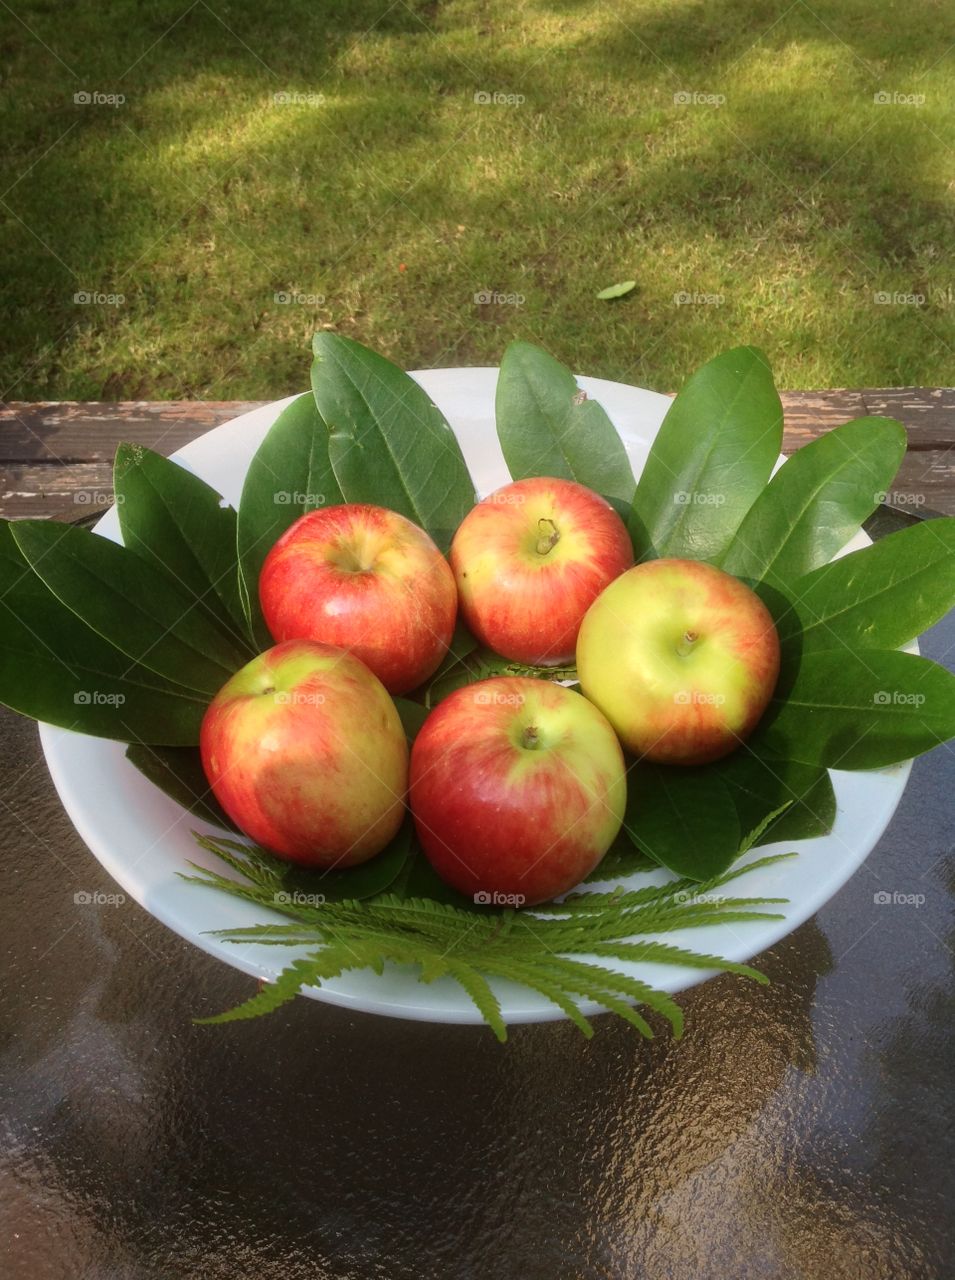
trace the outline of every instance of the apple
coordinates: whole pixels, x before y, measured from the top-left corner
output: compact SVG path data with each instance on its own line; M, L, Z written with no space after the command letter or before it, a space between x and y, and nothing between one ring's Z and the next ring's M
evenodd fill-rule
M619 742L603 714L577 692L557 684L528 677L499 677L462 687L442 701L428 716L412 747L408 798L421 846L441 879L481 904L521 906L548 900L577 886L599 862L620 830L626 802L625 766Z
M372 858L392 839L404 818L409 748L395 705L378 678L354 656L340 649L297 639L274 646L243 667L219 691L205 713L199 736L203 768L216 799L232 820L256 842L292 862L325 869L350 867Z
M734 751L755 727L773 694L779 671L779 640L771 615L760 599L740 580L705 562L665 557L636 566L614 581L590 607L581 627L577 647L577 665L582 692L602 710L627 748L639 756L653 761L683 765L704 764Z
M467 515L454 536L449 557L456 580L463 618L479 641L507 659L530 665L560 665L572 662L578 630L585 612L603 588L633 563L632 545L624 523L606 500L577 482L550 478L533 478L510 483L488 496Z
M457 592L449 565L427 533L398 513L367 504L343 504L307 513L286 530L267 554L260 576L259 595L265 621L275 640L308 639L348 649L364 662L394 695L412 690L434 672L447 650L456 622Z

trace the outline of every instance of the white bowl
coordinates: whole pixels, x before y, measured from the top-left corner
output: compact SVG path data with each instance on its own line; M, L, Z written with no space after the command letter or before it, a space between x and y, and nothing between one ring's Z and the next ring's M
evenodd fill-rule
M191 861L221 870L221 863L196 845L190 830L204 828L125 761L124 745L41 724L41 740L53 781L75 826L95 856L128 894L182 937L255 978L271 980L304 948L227 944L209 935L212 930L233 929L284 917L212 889L185 883L176 875ZM738 882L741 895L789 898L779 920L689 929L665 935L673 945L745 962L800 925L838 891L877 843L899 803L912 764L908 761L879 771L831 773L839 810L832 832L824 837L756 850L744 860L796 848L800 857L758 871ZM391 966L379 977L369 970L349 972L307 992L312 997L366 1012L435 1022L476 1023L482 1020L465 992L451 978L421 984L412 968ZM413 374L446 416L457 435L479 492L486 494L509 479L495 431L494 400L497 372L494 368L434 369ZM172 456L237 504L248 463L267 431L291 397L240 416L197 439ZM624 440L636 474L640 472L670 401L665 395L604 380L581 377L578 384L603 405ZM536 993L504 981L491 980L508 1024L559 1019L562 1012ZM602 961L672 994L688 988L713 974L674 966ZM121 541L115 511L108 511L96 526L99 534ZM630 879L635 883L666 882L670 874L662 870ZM866 545L870 540L861 532L844 550ZM601 1005L582 1002L585 1014L603 1012Z

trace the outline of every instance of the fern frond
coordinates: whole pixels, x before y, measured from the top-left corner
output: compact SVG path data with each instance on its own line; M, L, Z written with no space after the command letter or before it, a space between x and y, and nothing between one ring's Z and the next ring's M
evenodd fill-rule
M719 891L736 878L793 856L769 855L700 883L684 878L634 889L622 885L610 891L579 891L561 901L516 911L476 910L426 898L407 898L390 891L360 900L336 899L317 906L283 890L285 869L266 852L224 837L198 837L200 845L220 858L239 879L194 865L195 874L182 877L287 915L288 919L214 931L224 942L310 947L309 953L292 961L276 980L232 1010L197 1021L207 1024L254 1017L281 1007L308 986L316 986L349 970L367 968L380 975L389 962L417 969L421 982L432 982L446 976L457 982L502 1043L508 1036L500 1002L488 979L520 983L552 1003L588 1037L594 1030L578 1003L586 999L624 1019L646 1037L654 1034L640 1007L662 1015L678 1038L683 1029L683 1013L672 997L643 981L602 964L601 960L655 963L731 972L765 983L765 977L752 967L665 943L657 935L693 927L780 919L763 908L785 901L777 898L723 896Z
M471 965L457 959L446 959L447 971L467 993L500 1042L505 1043L507 1039L507 1027L503 1019L499 1002L483 975Z

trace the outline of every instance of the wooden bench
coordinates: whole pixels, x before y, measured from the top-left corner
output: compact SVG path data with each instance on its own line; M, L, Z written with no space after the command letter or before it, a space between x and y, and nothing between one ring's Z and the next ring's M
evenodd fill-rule
M227 401L126 401L122 402L11 402L0 407L0 515L9 518L46 516L68 520L84 513L83 507L105 505L111 492L111 463L117 443L126 439L169 455L204 432L258 406L259 402ZM784 451L789 454L814 437L856 416L885 415L899 419L908 431L909 448L887 503L915 515L926 509L955 515L955 388L876 388L856 390L795 391L782 393L785 416Z

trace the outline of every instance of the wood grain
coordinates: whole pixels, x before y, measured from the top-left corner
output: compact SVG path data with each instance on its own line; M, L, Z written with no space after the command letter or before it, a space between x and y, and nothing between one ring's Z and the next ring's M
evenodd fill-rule
M88 402L13 402L0 406L0 515L9 518L40 516L69 519L108 503L111 463L117 444L127 439L169 455L199 435L260 405L261 401ZM910 447L889 497L890 504L916 513L923 507L955 515L955 388L869 388L781 392L784 411L784 452L791 453L822 433L854 417L868 414L895 417L906 427Z

